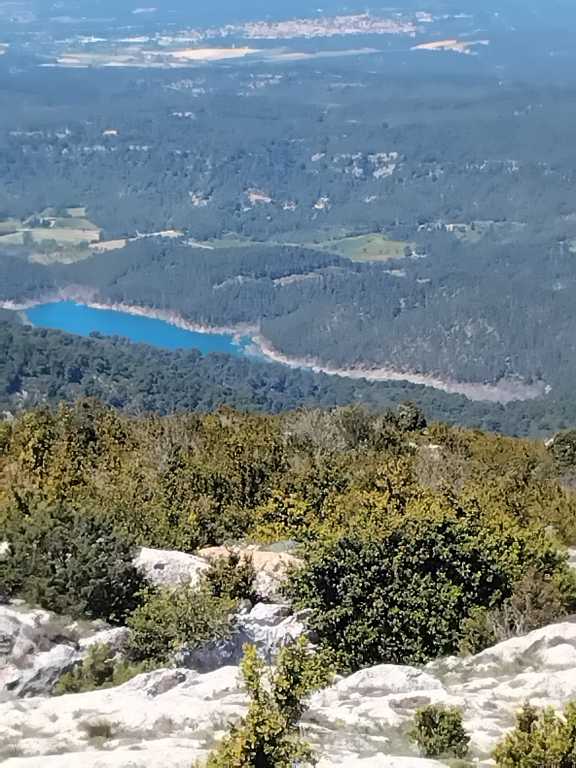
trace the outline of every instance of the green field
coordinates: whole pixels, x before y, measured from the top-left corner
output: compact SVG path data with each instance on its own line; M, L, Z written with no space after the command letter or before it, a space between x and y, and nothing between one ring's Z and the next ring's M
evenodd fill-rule
M411 247L410 242L391 240L380 234L366 234L368 235L352 236L337 240L331 240L320 244L321 248L355 261L381 262L405 257L406 249Z
M213 249L246 247L251 245L262 244L248 239L236 234L227 234L222 237L204 241L190 241L190 244L196 247L213 250Z
M24 220L10 219L0 220L0 246L28 246L32 251L29 257L31 261L46 263L62 262L67 263L87 258L91 255L88 245L100 241L100 228L86 217L86 209L82 207L74 207L59 212L54 209L47 209Z
M189 241L190 246L205 249L213 249L271 245L279 246L284 245L297 245L331 252L354 261L381 262L403 258L406 254L406 249L414 247L410 242L392 240L381 234L352 235L345 228L328 226L286 233L282 237L272 240L267 243L248 239L233 233L226 235L221 238L204 241Z

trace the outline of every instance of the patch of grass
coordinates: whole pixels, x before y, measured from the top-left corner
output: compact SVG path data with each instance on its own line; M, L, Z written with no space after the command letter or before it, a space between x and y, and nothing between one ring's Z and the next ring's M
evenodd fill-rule
M411 246L410 242L391 240L384 235L375 233L366 235L354 236L320 243L321 248L350 259L354 261L379 262L402 258L405 256L406 248Z
M76 228L71 225L65 227L57 226L46 228L34 228L29 230L32 240L36 243L47 241L54 241L58 244L79 244L85 242L93 242L99 240L99 229L94 229Z
M308 229L306 228L286 232L278 237L275 241L278 244L294 244L303 245L311 247L321 247L333 241L345 239L353 234L348 228L340 226L326 225Z
M28 251L27 258L32 262L44 264L61 263L69 264L90 258L96 254L123 248L129 242L150 237L179 238L184 234L178 230L168 230L147 234L139 234L132 237L105 241L100 240L102 230L86 217L86 209L82 207L73 207L62 210L50 208L21 220L11 218L0 221L0 245L25 247ZM214 245L199 242L197 246L207 248L241 246L251 242L234 235L214 242Z
M0 246L26 246L32 250L28 260L40 263L70 263L88 258L92 255L87 245L98 242L101 231L98 226L85 217L86 212L84 208L77 207L58 212L54 209L49 208L24 220L10 218L0 221Z

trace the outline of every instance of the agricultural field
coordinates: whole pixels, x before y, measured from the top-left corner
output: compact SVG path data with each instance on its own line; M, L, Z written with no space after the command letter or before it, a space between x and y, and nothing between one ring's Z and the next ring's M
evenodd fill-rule
M281 238L265 242L253 240L232 233L225 235L221 238L205 241L188 240L187 244L193 247L212 250L212 249L272 245L298 245L331 252L353 261L382 262L402 258L406 255L407 249L412 250L413 244L403 241L392 240L381 234L353 235L343 227L325 227L315 230L311 229L296 233L288 233Z
M29 260L39 263L69 263L87 258L91 255L89 245L100 240L101 229L86 217L86 209L82 207L73 207L62 210L47 209L24 220L12 219L0 220L0 246L27 246L31 251Z
M391 240L381 234L366 234L368 235L353 236L321 243L320 246L323 250L327 250L354 261L375 262L383 262L405 257L407 250L412 250L412 244L404 241Z

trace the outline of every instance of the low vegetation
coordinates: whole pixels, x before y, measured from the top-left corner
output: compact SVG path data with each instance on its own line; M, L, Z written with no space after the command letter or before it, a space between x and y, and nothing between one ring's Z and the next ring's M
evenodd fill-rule
M172 656L184 646L189 650L211 641L227 637L231 631L231 618L235 603L227 597L215 597L205 585L199 587L185 586L179 588L145 592L143 602L128 619L128 624L131 631L128 651L131 658L138 662L150 660L156 663L170 663Z
M118 658L113 649L104 644L94 644L81 664L71 671L64 674L59 680L53 692L57 695L88 692L99 689L114 687L127 682L134 677L152 669L151 665L147 663L133 664L123 658Z
M281 768L292 768L296 765L308 765L314 761L314 754L309 744L302 739L298 724L307 707L307 697L315 690L326 686L332 678L330 660L323 654L311 654L306 641L300 640L280 651L274 670L268 671L253 646L247 646L242 664L242 676L250 701L247 715L231 728L229 733L204 764L203 768Z
M423 756L429 758L465 758L468 753L468 747L470 739L463 726L462 719L462 713L456 708L447 707L440 705L429 705L418 710L416 714L413 728L410 734L411 739L417 744Z
M204 577L214 597L219 598L229 597L233 600L248 600L255 603L258 597L256 589L256 573L251 559L237 552L231 551L226 556L213 559Z
M499 639L536 628L570 613L576 605L576 585L562 546L576 542L576 498L552 452L543 445L429 423L414 405L373 414L357 407L263 416L223 409L204 416L128 417L92 401L32 411L0 426L0 524L12 554L0 560L0 592L75 617L101 618L131 626L131 661L166 662L182 644L192 648L227 635L238 600L256 600L254 566L232 553L213 563L201 584L171 591L150 589L132 563L137 546L186 551L243 540L263 543L289 539L299 542L303 566L290 577L286 590L295 607L309 609L307 621L323 649L331 651L340 670L347 671L382 662L419 663L460 650L474 652Z
M574 765L576 753L576 703L568 703L562 715L551 709L539 710L527 703L517 715L516 728L507 735L496 748L493 756L497 768L569 768Z

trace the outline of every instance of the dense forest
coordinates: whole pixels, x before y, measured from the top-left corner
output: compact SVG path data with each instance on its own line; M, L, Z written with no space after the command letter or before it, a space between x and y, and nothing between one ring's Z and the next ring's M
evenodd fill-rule
M67 49L92 51L84 35L91 18L70 20L70 35L63 43L50 25L42 38L33 31L47 17L35 3L0 62L0 301L27 301L73 291L107 304L122 302L173 312L194 323L252 326L277 351L291 358L310 358L328 368L386 369L472 384L512 383L519 397L547 393L547 400L506 408L471 406L473 416L465 421L518 433L543 433L573 419L572 381L576 373L575 329L573 320L576 213L571 198L576 174L572 150L576 111L576 90L558 20L571 18L569 8L556 7L554 19L510 2L498 16L475 8L468 17L441 3L428 33L471 36L480 28L491 40L469 56L410 50L427 35L360 38L377 52L350 56L350 38L299 40L302 56L277 63L257 58L239 62L163 69L95 66L66 69L52 64ZM167 17L135 20L133 29L160 36ZM109 53L118 46L113 29L99 29ZM119 18L129 11L118 5Z
M494 81L493 77L437 75L383 78L355 62L269 71L264 67L208 70L186 77L169 72L149 72L144 80L129 72L33 70L2 80L0 131L0 207L6 228L49 207L84 206L104 241L172 228L184 232L180 241L140 239L115 252L90 254L82 263L44 265L28 261L59 261L34 252L41 249L0 237L1 292L4 299L47 295L53 287L81 284L106 302L121 301L172 309L192 320L228 324L245 321L258 326L275 347L291 357L310 356L332 366L386 366L472 382L498 382L502 377L549 384L558 395L567 392L576 366L571 318L576 217L569 204L575 171L571 158L575 95L573 86ZM339 250L342 241L363 233L406 245L384 262L352 261Z
M462 395L444 393L433 388L398 382L374 382L313 373L276 364L222 354L203 355L195 350L165 351L119 338L108 338L95 335L87 338L21 325L15 312L0 313L0 412L13 414L45 404L75 401L83 397L93 397L126 412L166 414L195 411L206 412L224 404L243 410L276 413L306 407L328 407L362 404L377 413L405 402L413 402L432 419L514 435L548 437L576 423L576 405L573 399L540 398L532 401L503 404L471 401Z

